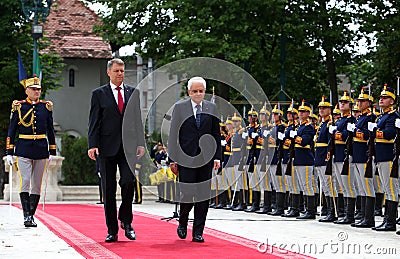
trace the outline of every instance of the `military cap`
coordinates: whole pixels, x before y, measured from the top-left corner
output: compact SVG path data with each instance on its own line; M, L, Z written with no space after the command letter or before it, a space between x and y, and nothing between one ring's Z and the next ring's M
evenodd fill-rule
M358 97L357 100L368 100L372 102L374 101L374 99L370 94L369 90L365 87L362 87L361 92Z
M276 104L275 105L273 110L272 108L272 113L274 113L278 114L283 115L283 111L280 109L280 104L278 103Z
M324 95L323 95L320 102L319 101L318 107L331 107L331 106L330 102L327 102Z
M353 100L349 95L347 90L344 90L343 94L344 95L340 97L339 102L342 101L353 102Z
M311 105L309 103L305 102L305 100L303 99L301 104L298 109L300 111L309 111L311 114L312 110Z
M241 117L239 116L237 116L236 111L231 119L233 121L241 121Z
M258 116L258 115L257 111L253 109L253 106L250 111L248 113L249 116Z
M298 114L298 105L294 104L293 102L293 100L287 110L287 112L290 112Z
M386 85L388 84L385 84L382 91L381 90L380 96L383 97L381 96L386 96L391 98L395 100L396 99L396 95L395 94L394 89L391 88Z
M341 114L339 107L338 109L338 104L336 104L334 110L333 108L333 112L331 113L336 114Z
M30 78L23 80L23 85L25 89L28 88L36 88L41 89L41 85L40 78L39 79L36 75L36 73L33 78Z

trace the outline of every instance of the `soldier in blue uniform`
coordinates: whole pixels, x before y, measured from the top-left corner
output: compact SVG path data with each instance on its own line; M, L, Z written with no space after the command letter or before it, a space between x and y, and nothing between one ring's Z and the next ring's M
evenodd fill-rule
M306 212L302 215L297 217L297 219L315 219L315 195L313 183L313 177L314 155L312 151L315 132L315 130L309 117L312 110L311 105L303 100L299 110L300 124L297 130L290 133L295 139L295 155L293 164L295 168L295 180L298 181L300 187L306 200Z
M245 181L244 186L246 195L245 196L246 204L251 203L251 207L245 210L247 212L254 212L259 209L261 193L258 188L258 182L256 178L256 170L255 170L261 147L257 142L259 137L258 133L260 126L258 123L258 112L252 108L248 113L249 120L249 124L246 128L247 142L247 154L246 169L247 175L242 176Z
M326 159L328 151L328 144L331 138L331 134L329 132L329 128L332 124L331 111L331 104L325 100L323 95L318 106L319 108L319 114L321 117L321 124L317 128L315 148L315 162L314 164L316 173L318 176L321 183L323 193L324 193L328 211L326 217L319 220L321 222L332 222L337 219L335 212L335 205L333 193L333 188L332 175L325 175L326 167Z
M347 91L344 91L343 96L340 97L339 102L340 111L342 115L335 123L335 128L331 130L335 137L335 148L333 160L334 169L333 172L333 177L336 182L337 180L336 191L333 193L335 197L341 194L343 194L346 205L344 217L333 222L336 224L350 224L354 222L354 217L356 197L358 193L355 186L355 175L350 164L348 174L344 175L341 174L343 170L343 164L346 154L346 141L348 137L347 124L355 122L355 118L351 114L352 98L349 96ZM339 215L340 203L337 202L338 210ZM336 201L340 201L339 197ZM349 154L350 157L353 154Z
M268 160L267 164L270 165L270 176L274 189L276 193L276 209L268 214L274 216L281 216L284 212L284 205L286 193L286 186L284 178L284 174L282 169L283 151L284 133L286 128L282 121L283 112L280 108L279 102L272 111L272 115L274 124L270 135L268 139L269 146L268 151Z
M282 217L296 217L300 215L300 187L295 179L294 172L294 166L288 175L286 174L287 168L289 161L289 154L290 156L289 150L291 145L292 139L290 136L290 132L296 130L299 124L298 119L298 105L294 104L293 100L287 110L288 125L285 131L285 136L283 149L283 153L282 170L285 174L284 179L290 194L289 199L290 197L290 207L288 211L284 214L282 214Z
M367 154L368 148L367 142L369 138L370 133L368 129L368 122L375 122L376 116L371 109L371 105L374 100L368 89L362 88L361 92L357 99L357 103L360 109L361 114L356 123L357 124L348 124L347 128L349 131L353 131L354 135L353 142L353 149L352 162L355 166L355 172L357 187L363 202L365 199L365 206L362 206L362 210L364 207L364 218L358 222L351 225L353 226L363 228L370 228L375 226L374 216L375 204L375 200L374 177L365 177L366 169L365 171L368 158ZM373 175L375 171L375 163L372 163L373 168L372 169Z
M268 139L270 135L271 126L269 123L270 111L266 109L265 104L259 113L260 121L260 128L259 132L258 143L261 147L261 149L257 163L256 167L256 171L258 176L259 186L260 190L263 191L263 206L255 213L262 214L266 214L272 210L271 206L272 200L272 193L271 180L268 171L267 161L268 157L268 145L269 147Z
M10 165L14 164L14 156L16 156L16 164L20 174L20 198L23 211L25 227L36 227L37 225L34 221L34 215L40 199L41 187L43 176L46 170L49 157L56 154L55 134L54 133L52 112L53 108L53 104L49 101L40 100L41 90L40 78L35 77L24 80L23 83L27 97L25 100L17 101L13 101L10 121L6 143L7 160Z
M377 231L396 231L396 218L398 203L399 188L398 179L392 179L390 176L391 170L391 166L394 156L393 152L394 146L394 139L396 136L395 120L400 117L393 108L396 97L393 89L388 87L385 85L380 95L379 106L382 110L382 114L378 119L376 124L371 123L369 128L373 130L372 134L376 134L375 143L375 161L377 164L379 175L386 198L385 205L385 217L383 223L373 229Z

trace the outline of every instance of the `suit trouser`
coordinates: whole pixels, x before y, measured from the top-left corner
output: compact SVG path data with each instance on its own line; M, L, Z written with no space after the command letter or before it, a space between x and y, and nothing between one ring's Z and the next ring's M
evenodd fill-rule
M122 146L120 148L116 155L111 157L100 157L100 171L101 175L104 199L104 205L107 228L108 228L108 234L112 234L114 235L118 233L118 219L127 224L131 224L133 219L132 208L132 204L134 192L135 177L130 168L127 162ZM117 187L116 175L117 167L118 166L120 173L120 179L119 184L121 188L121 197L122 201L118 213L118 218L117 214L116 193Z
M354 166L354 164L350 163L349 164L349 171L348 175L341 175L341 174L343 167L343 162L335 162L334 164L333 162L334 168L334 173L335 177L339 184L339 189L337 189L338 194L339 193L343 193L343 197L352 198L356 198L357 195L359 195L358 191L358 187L356 184L356 176Z
M189 213L194 206L193 236L198 235L202 235L204 228L209 206L209 200L211 187L210 185L213 165L208 164L199 168L193 168L179 167L179 185L181 193L180 214L179 223L182 225L187 225Z
M16 161L20 178L20 188L19 192L26 192L32 194L40 195L42 182L43 177L46 170L47 164L48 159L41 159L35 160L23 157L17 157Z
M271 181L267 168L267 171L261 171L261 169L262 165L258 164L256 166L256 172L258 176L259 182L259 184L261 191L272 191L271 185Z
M295 174L296 169L295 166L292 166L291 175L286 175L284 176L286 184L291 194L300 194L301 190L300 184L298 178ZM286 168L284 166L285 170L282 171L285 172L286 172ZM287 167L287 164L285 164L283 165Z
M299 185L305 196L314 196L315 192L314 193L313 182L313 166L295 166L295 176L299 182Z
M373 173L372 178L367 178L365 177L366 163L354 163L355 167L355 172L356 180L358 187L360 197L361 196L375 197L374 177L375 167L374 163L373 162L372 171Z
M283 169L282 171L282 175L276 175L277 165L270 165L270 179L271 177L273 187L276 192L285 193L286 193L286 185L285 183Z
M378 162L377 165L379 176L382 183L382 187L386 195L386 199L389 200L397 202L398 201L399 189L399 179L397 178L390 177L391 170L392 166L392 161L389 161L385 162Z

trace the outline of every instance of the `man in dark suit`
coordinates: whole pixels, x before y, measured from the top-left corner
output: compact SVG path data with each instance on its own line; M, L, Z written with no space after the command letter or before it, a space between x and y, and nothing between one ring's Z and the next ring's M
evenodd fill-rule
M131 240L136 240L136 235L131 225L133 217L132 210L132 204L134 191L135 177L130 168L126 159L122 137L122 124L126 106L131 97L134 105L133 118L129 119L133 121L134 129L130 129L130 138L135 138L134 146L129 145L129 148L134 148L136 153L134 160L139 159L144 155L144 137L143 128L140 115L140 108L139 91L134 91L134 88L123 83L124 77L124 63L121 59L115 58L107 62L107 73L111 82L92 91L89 121L88 142L88 156L94 160L99 159L104 201L104 205L106 221L108 232L105 242L116 242L118 239L118 218L121 222L121 228L125 230L125 236ZM117 220L116 195L116 190L117 186L116 177L117 164L120 172L120 183L122 200L119 211Z
M202 236L205 225L211 191L211 186L210 182L213 168L216 170L220 167L221 151L221 147L219 129L219 122L217 108L215 104L204 100L206 87L206 83L204 79L200 77L194 77L188 81L188 93L190 98L177 103L175 105L172 116L168 145L169 154L171 158L175 163L171 163L171 168L174 172L179 171L179 177L181 194L180 201L180 210L179 225L177 231L178 235L181 239L185 239L187 234L187 226L189 213L194 206L194 217L192 239L193 242L205 242Z

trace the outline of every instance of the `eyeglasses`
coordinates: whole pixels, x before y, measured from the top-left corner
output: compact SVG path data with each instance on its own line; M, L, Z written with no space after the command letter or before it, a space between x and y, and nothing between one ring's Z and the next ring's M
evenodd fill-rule
M191 90L191 92L196 94L197 93L203 93L206 91L204 90Z

